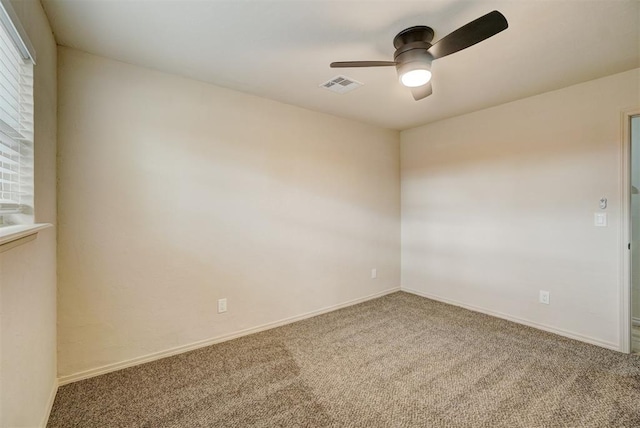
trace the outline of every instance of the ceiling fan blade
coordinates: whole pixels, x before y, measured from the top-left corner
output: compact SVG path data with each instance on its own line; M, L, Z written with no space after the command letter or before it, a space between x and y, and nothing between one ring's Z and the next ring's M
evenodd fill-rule
M428 82L428 83L424 85L419 87L411 88L411 92L413 96L416 101L423 99L432 94L432 86L430 82Z
M493 11L459 28L441 39L430 47L427 51L436 59L441 58L469 47L491 37L500 32L508 28L508 23L505 17L499 11Z
M330 65L331 68L338 68L359 67L370 67L391 66L395 66L397 62L389 61L345 61L343 62L332 62Z

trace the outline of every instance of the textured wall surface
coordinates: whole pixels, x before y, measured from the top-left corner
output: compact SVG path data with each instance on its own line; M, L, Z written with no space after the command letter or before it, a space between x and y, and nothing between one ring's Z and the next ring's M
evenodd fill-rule
M623 109L640 105L639 70L633 70L402 132L402 287L427 295L528 322L614 348L619 347L620 311L619 289L620 260L620 183L621 113ZM601 197L608 197L608 227L594 227L594 213L600 211L598 203ZM538 304L539 290L551 291L551 305Z
M59 375L65 376L246 329L369 296L400 285L400 236L399 133L294 107L65 48L59 48L59 70ZM216 300L228 298L228 313L217 314ZM371 279L371 268L377 268L378 278Z

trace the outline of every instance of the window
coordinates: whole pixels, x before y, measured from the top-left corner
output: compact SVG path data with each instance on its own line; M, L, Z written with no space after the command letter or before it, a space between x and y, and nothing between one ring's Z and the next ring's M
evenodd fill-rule
M33 101L33 73L34 57L33 50L8 0L0 0L0 225L23 224L33 223L34 192L33 175L34 150L33 145L33 118L34 114Z

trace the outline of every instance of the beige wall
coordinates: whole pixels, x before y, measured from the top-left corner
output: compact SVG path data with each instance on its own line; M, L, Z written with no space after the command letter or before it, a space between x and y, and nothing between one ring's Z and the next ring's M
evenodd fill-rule
M620 169L621 109L639 105L639 70L634 70L402 132L402 287L430 296L519 320L614 348L619 346L620 303L619 299ZM602 196L609 198L608 228L594 227L594 213L599 211L598 202ZM551 305L537 303L540 289L551 292Z
M0 394L0 427L32 427L41 425L46 419L56 386L56 228L49 228L39 233L36 240L0 254L0 323L1 329ZM13 1L16 11L36 50L37 60L34 85L35 122L35 221L56 224L56 45L47 20L38 0Z
M314 311L399 287L399 133L353 122L60 47L59 58L59 374L63 377ZM228 298L228 313L216 314L218 298ZM378 279L371 280L371 268L378 268Z

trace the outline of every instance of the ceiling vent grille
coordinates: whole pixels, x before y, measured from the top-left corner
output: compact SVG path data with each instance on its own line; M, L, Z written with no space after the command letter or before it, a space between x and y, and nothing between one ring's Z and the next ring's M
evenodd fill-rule
M363 84L351 78L344 76L336 76L330 80L318 86L326 89L336 93L343 94L358 88L363 85Z

